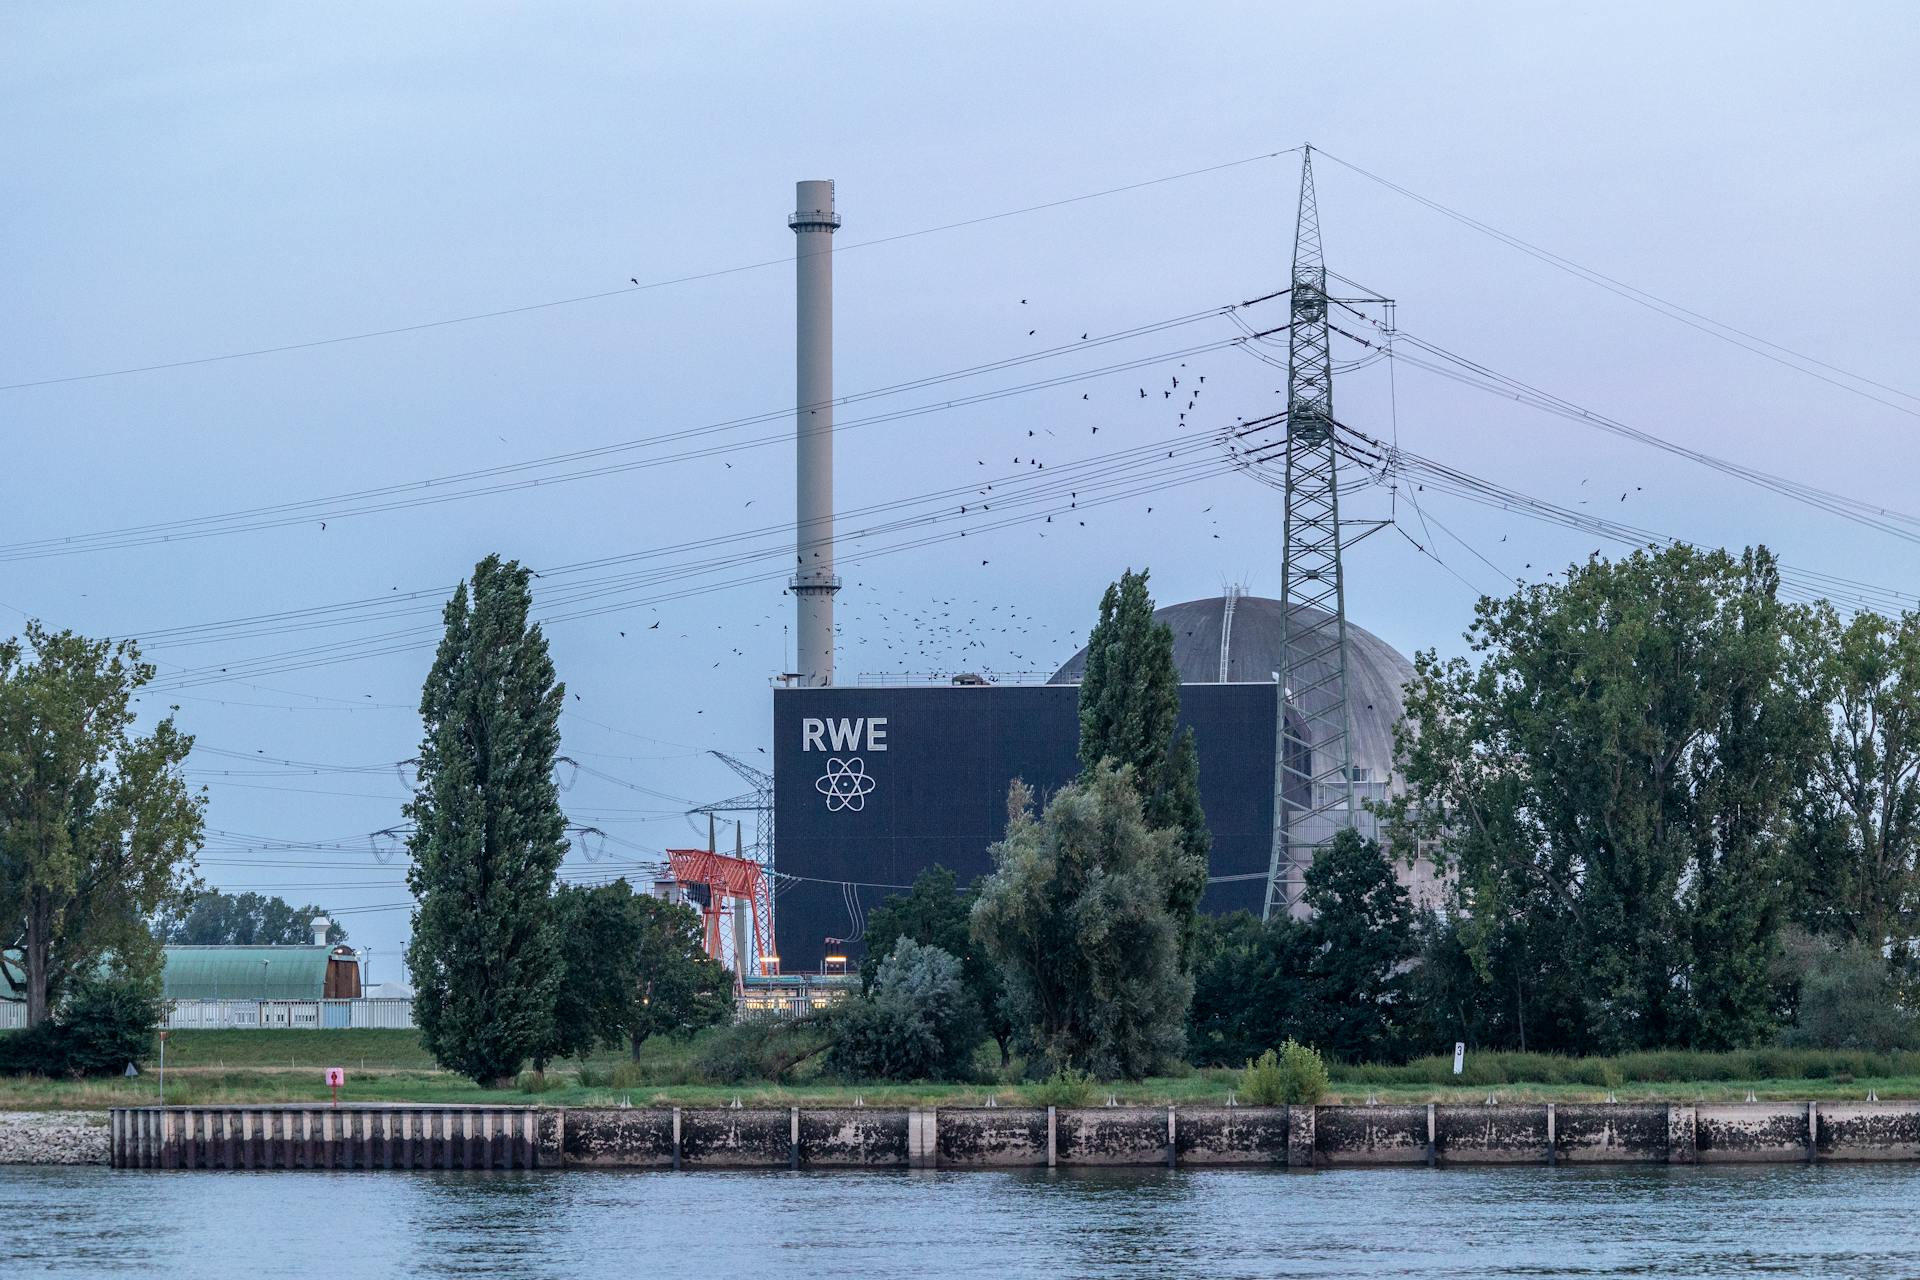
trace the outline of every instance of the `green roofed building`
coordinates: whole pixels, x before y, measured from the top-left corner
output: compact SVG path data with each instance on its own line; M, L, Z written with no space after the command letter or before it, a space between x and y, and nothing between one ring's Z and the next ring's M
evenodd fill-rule
M356 999L362 996L358 958L351 947L318 945L207 945L164 947L163 994L167 1000L293 1000Z

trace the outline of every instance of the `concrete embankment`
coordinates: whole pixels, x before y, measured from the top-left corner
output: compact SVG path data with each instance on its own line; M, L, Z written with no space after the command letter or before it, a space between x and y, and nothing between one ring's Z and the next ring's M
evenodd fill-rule
M118 1168L503 1169L952 1168L1260 1165L1298 1169L1399 1165L1879 1161L1920 1159L1920 1103L1668 1103L1227 1107L989 1108L588 1108L328 1106L116 1109L109 1124L22 1112L0 1124L0 1160L52 1162L108 1159Z
M0 1112L0 1164L71 1165L108 1163L111 1153L109 1117L106 1112Z

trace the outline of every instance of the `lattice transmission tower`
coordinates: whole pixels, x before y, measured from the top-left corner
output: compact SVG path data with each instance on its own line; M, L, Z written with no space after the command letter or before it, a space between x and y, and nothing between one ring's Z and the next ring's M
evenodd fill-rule
M752 788L749 792L692 809L689 814L713 816L729 816L751 813L755 816L756 834L752 847L746 852L763 867L771 887L775 870L774 781L773 776L723 751L711 750L707 753L718 759ZM773 913L770 903L768 913L768 927L772 929Z
M1287 403L1284 449L1284 513L1281 600L1283 670L1280 674L1274 833L1262 918L1303 913L1304 875L1318 851L1355 820L1355 799L1350 732L1346 627L1327 290L1310 147L1304 151L1291 279Z

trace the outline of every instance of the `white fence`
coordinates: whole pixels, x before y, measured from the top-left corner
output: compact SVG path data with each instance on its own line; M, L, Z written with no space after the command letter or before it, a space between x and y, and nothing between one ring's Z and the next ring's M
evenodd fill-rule
M412 999L387 998L300 1000L239 1000L235 999L171 1000L165 1026L168 1030L225 1029L413 1029Z
M411 998L380 998L304 1000L177 1000L169 1002L164 1027L170 1030L248 1029L414 1029ZM0 1000L0 1031L22 1029L26 1026L26 1007L24 1001Z

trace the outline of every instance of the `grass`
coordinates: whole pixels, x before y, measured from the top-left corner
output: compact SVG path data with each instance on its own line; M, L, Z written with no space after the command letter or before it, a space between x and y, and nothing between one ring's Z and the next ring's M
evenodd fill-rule
M845 1084L804 1074L792 1083L700 1084L694 1061L698 1042L650 1041L635 1064L616 1051L586 1063L590 1079L603 1082L618 1065L624 1085L581 1084L579 1063L550 1065L544 1090L487 1090L435 1067L414 1032L375 1030L174 1031L168 1039L167 1102L192 1105L323 1102L330 1097L321 1073L330 1065L347 1068L342 1101L590 1106L647 1105L726 1106L738 1097L744 1106L849 1105L857 1096L870 1106L983 1105L991 1095L1003 1106L1044 1104L1046 1085L1018 1083L1018 1070L1001 1075L994 1055L982 1059L983 1084ZM1655 1052L1596 1059L1513 1053L1469 1053L1463 1075L1454 1077L1450 1055L1395 1065L1333 1065L1329 1102L1484 1102L1490 1092L1503 1101L1601 1101L1611 1092L1619 1100L1742 1101L1750 1089L1760 1100L1862 1100L1871 1088L1883 1099L1920 1099L1920 1054L1764 1049L1722 1054ZM157 1074L149 1063L141 1077L70 1081L0 1076L0 1109L95 1109L118 1105L149 1105L158 1100ZM1240 1072L1215 1067L1136 1083L1093 1084L1089 1100L1151 1105L1224 1103Z
M435 1069L435 1064L415 1031L366 1029L294 1030L215 1030L170 1032L166 1046L169 1071L178 1068L225 1067L322 1068L333 1066L365 1070L400 1068Z

